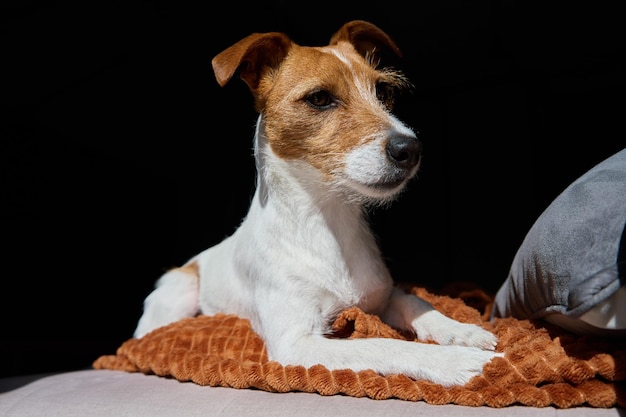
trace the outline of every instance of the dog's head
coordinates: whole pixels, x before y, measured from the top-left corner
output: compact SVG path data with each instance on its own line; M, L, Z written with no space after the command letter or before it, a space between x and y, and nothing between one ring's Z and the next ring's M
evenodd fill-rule
M411 85L400 72L387 68L378 68L378 53L386 48L400 56L399 49L389 36L373 24L363 21L353 21L345 24L333 35L327 47L306 47L296 44L285 34L276 32L251 34L214 57L212 63L218 83L223 86L229 81L237 70L253 94L256 108L262 115L265 136L273 153L283 160L305 162L319 171L323 182L367 202L385 202L395 196L417 172L421 153L421 145L414 132L397 119L392 113L394 93Z

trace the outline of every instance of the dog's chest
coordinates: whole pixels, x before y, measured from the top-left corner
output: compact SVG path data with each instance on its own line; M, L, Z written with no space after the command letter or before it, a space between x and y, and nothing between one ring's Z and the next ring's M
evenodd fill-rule
M336 217L341 214L338 210L330 221L328 217L309 220L320 223L318 227L309 228L308 233L300 235L299 242L292 242L294 247L298 247L304 252L297 258L302 269L304 279L328 293L331 302L343 308L356 306L367 312L378 313L386 306L393 285L391 277L368 226L362 219L355 217L344 218Z

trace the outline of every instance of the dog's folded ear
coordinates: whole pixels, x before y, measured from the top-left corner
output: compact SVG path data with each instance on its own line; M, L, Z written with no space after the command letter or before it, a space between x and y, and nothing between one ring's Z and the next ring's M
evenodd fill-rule
M289 37L283 33L277 32L269 32L267 33L254 33L244 38L215 56L212 61L212 66L218 83L223 86L229 81L239 68L241 77L253 91L258 87L260 79L269 70L277 67L287 54L293 43ZM343 41L351 43L360 55L372 59L379 59L383 50L390 50L400 58L402 53L393 40L382 30L372 23L361 20L354 20L343 25L331 38L330 45L334 45Z
M292 41L283 33L271 32L267 33L254 33L241 40L217 55L212 59L212 66L218 83L223 87L239 68L241 78L247 83L250 89L255 90L258 86L260 80L265 71L276 67L283 59L292 45Z
M402 53L391 37L378 27L370 22L359 20L354 20L343 25L331 38L330 45L334 45L342 41L346 41L352 44L359 54L365 57L379 57L383 49L387 48L399 57L402 57Z

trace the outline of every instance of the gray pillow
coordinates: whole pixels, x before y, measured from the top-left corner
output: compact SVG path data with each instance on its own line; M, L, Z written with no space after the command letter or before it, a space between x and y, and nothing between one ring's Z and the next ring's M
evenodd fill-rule
M626 319L623 315L626 310L626 287L620 289L626 282L626 148L595 166L567 187L538 218L527 234L512 263L508 277L496 294L491 318L511 316L522 319L545 319L577 333L608 333L601 327L610 327L622 335L626 330L620 329ZM616 314L619 322L616 326L614 316L611 326L604 326L587 319L595 314L605 315Z

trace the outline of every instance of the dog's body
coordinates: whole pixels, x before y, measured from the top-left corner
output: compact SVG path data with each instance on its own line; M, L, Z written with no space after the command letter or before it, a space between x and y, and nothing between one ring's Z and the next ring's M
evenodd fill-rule
M218 84L225 85L238 69L253 94L259 115L254 142L257 171L257 188L247 216L233 235L189 260L183 267L171 270L161 277L155 290L147 297L135 336L140 337L159 326L198 314L230 313L249 319L255 331L264 339L270 359L286 365L323 365L329 369L374 370L382 374L403 374L416 379L427 379L447 386L464 383L481 372L483 365L495 356L496 337L477 326L459 323L440 314L424 301L395 288L366 220L365 207L391 201L419 169L421 146L414 133L390 113L391 90L407 83L397 71L375 69L374 54L381 45L399 53L391 39L377 27L361 20L344 24L326 47L301 47L281 33L252 34L219 54L212 61ZM333 318L343 309L353 306L377 315L391 325L440 344L406 342L389 339L336 339L327 337Z

